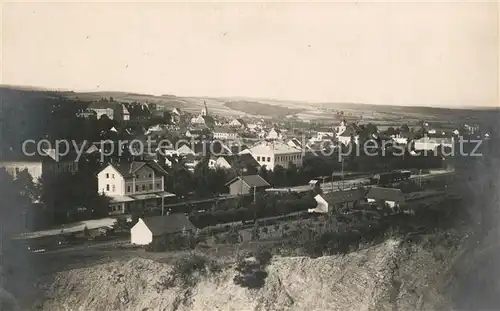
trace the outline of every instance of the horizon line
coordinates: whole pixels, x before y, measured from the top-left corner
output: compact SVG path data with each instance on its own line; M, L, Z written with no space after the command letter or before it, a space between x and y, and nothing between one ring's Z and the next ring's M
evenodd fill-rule
M241 99L269 101L277 101L297 103L302 103L314 105L335 104L347 104L371 106L382 107L393 107L416 108L446 109L463 110L477 110L500 109L500 105L490 106L464 106L466 107L420 105L383 104L366 103L342 101L316 101L304 100L284 99L280 99L257 96L255 97L243 95L225 96L190 95L178 95L165 93L159 94L154 94L146 92L129 91L121 90L81 90L65 88L61 88L33 85L22 85L16 84L0 83L0 88L9 88L29 91L52 92L71 92L76 94L81 93L118 93L140 95L156 97L160 98L168 96L172 96L178 98L201 98L224 99Z

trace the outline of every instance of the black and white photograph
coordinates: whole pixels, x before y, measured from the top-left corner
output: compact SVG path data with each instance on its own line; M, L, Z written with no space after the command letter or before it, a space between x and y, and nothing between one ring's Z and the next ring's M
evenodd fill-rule
M322 2L269 1L265 2L88 2L4 1L0 6L0 311L407 311L500 311L500 195L499 1L342 1Z

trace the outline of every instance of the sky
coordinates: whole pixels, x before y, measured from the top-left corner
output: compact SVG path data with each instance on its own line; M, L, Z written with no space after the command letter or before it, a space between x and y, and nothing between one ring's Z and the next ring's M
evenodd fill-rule
M183 96L238 96L318 102L352 102L389 105L466 107L475 106L498 106L499 70L498 8L496 2L360 2L323 3L44 3L4 3L2 9L2 53L1 84L26 85L81 91L122 91Z

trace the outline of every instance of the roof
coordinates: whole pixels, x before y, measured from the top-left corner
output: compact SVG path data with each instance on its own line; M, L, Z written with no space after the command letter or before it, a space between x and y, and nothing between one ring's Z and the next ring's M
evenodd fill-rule
M233 183L237 180L239 179L241 180L250 187L267 187L271 185L259 175L246 175L244 176L239 176L228 182L226 185L227 186Z
M277 154L281 154L300 153L301 151L286 144L281 142L264 142L262 143L257 145L249 149L253 153L259 154L262 153L270 154L269 153Z
M129 202L134 201L134 198L130 197L131 196L119 195L108 195L109 199L110 199L110 203L116 203Z
M371 187L366 195L366 198L378 200L392 201L397 202L403 202L405 201L405 197L403 193L400 189L392 188L377 187L373 186L375 187Z
M200 155L207 156L212 154L217 156L222 155L228 154L230 152L221 142L217 141L212 142L206 141L196 141L191 143L187 142L181 143L181 146L176 150L186 153L191 153L191 150L195 154Z
M116 107L120 104L114 102L102 101L96 101L98 102L93 102L88 105L88 108L93 109L111 109L118 108Z
M191 222L188 217L181 213L170 214L172 215L162 216L158 216L143 218L141 218L142 220L152 233L154 237L156 236L168 233L175 233L180 232L184 230L195 230L197 229Z
M215 121L213 117L208 115L204 116L201 117L204 119L206 125L209 126L209 127L214 125L215 123Z
M130 176L137 171L137 170L146 165L155 171L155 173L160 173L158 174L166 175L167 173L159 164L153 161L136 161L128 162L122 161L124 162L113 163L109 164L111 165L124 177L126 177Z
M364 200L367 190L362 188L357 188L359 189L354 189L343 191L337 191L321 194L321 195L325 201L332 205L341 203L357 201Z
M351 137L353 135L357 135L360 130L358 125L354 124L350 124L346 126L346 128L339 136L347 137Z
M421 138L414 141L416 142L423 143L442 144L450 144L453 142L451 138L449 137L431 137L425 136Z
M230 164L233 169L243 169L249 166L252 166L257 168L261 166L259 164L252 155L247 153L248 154L233 155L229 155L221 156L221 158L223 158Z
M237 133L233 128L227 127L219 127L221 126L217 127L212 131L215 133Z

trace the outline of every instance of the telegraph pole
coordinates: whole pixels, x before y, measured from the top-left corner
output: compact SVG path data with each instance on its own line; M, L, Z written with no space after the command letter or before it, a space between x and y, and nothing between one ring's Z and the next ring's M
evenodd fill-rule
M345 187L344 172L344 159L342 156L341 161L341 171L342 185L342 189L343 191Z

